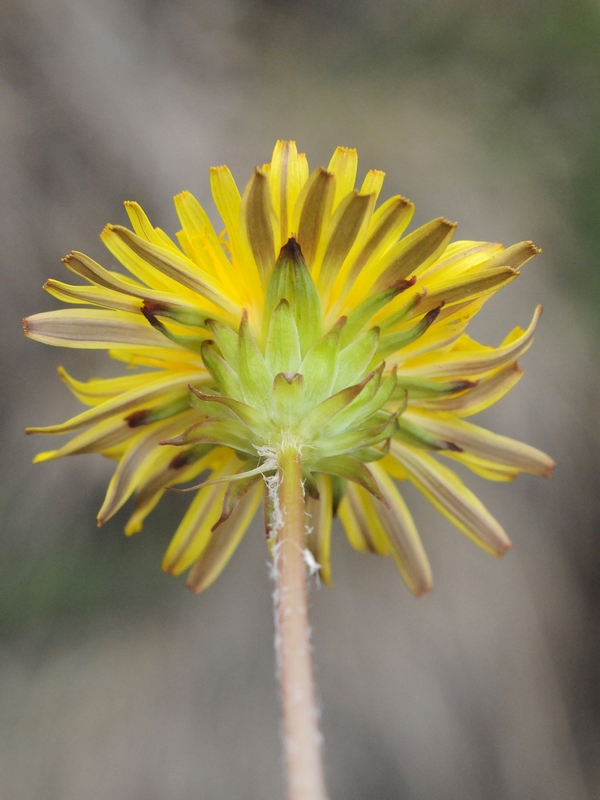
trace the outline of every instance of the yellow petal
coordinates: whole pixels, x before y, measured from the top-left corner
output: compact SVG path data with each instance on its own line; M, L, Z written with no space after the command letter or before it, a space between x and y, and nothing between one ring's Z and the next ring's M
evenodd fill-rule
M62 259L62 263L71 271L98 286L142 298L146 296L147 289L131 279L117 275L107 270L88 256L77 251L73 251Z
M555 462L538 449L505 436L499 435L447 413L421 410L407 410L402 417L422 427L439 439L453 443L462 449L482 458L520 471L548 477L552 471Z
M298 154L295 141L278 140L273 152L269 177L270 190L275 211L279 216L280 234L279 240L281 245L285 244L292 234L292 215L302 187L306 180L304 173L305 158L302 162Z
M476 313L477 309L472 310L467 307L452 317L439 322L440 314L434 324L430 325L420 337L386 359L386 363L390 366L398 365L399 369L404 370L407 363L411 365L424 362L428 353L434 354L440 358L445 352L451 352L454 345L468 325L471 318ZM415 314L408 317L409 323L398 328L397 333L414 325L414 318L419 315Z
M144 240L122 226L108 226L102 233L103 242L116 258L133 273L143 264L144 269L153 268L155 274L162 274L168 278L170 290L183 295L183 299L188 299L198 302L198 295L211 305L228 313L235 317L239 310L223 292L219 282L213 277L199 268L182 254L178 254Z
M500 399L517 384L524 372L515 362L493 373L488 377L479 381L475 386L460 394L449 397L432 398L410 404L434 410L453 412L460 417L471 416L489 407Z
M359 192L362 194L375 194L375 203L379 197L385 177L385 172L378 170L371 170L367 172Z
M98 514L98 525L102 524L116 513L132 494L136 488L142 484L152 472L158 453L159 442L178 433L197 418L197 413L194 409L179 415L175 418L148 426L148 430L142 430L134 436L127 450L121 459L115 472L109 484L103 504Z
M215 528L196 562L190 572L186 584L194 593L200 593L214 582L226 565L254 516L259 505L264 491L264 484L260 482L246 492L238 502L230 516Z
M57 346L63 346L81 349L100 349L139 346L159 347L167 349L179 349L178 346L154 330L141 315L118 311L98 310L67 309L62 311L45 312L31 316L23 321L25 334L34 340Z
M200 204L190 192L185 191L175 196L174 201L175 208L183 229L183 233L193 259L198 266L217 277L230 296L237 297L239 293L239 286L233 278L232 265L225 253L218 237L206 213Z
M125 392L147 385L149 380L149 373L141 373L104 379L93 379L86 381L79 381L68 374L64 368L58 367L59 376L77 398L86 405L95 406Z
M488 269L494 267L507 266L518 269L532 258L542 252L530 241L524 241L511 246L499 254L486 265Z
M446 309L453 304L464 301L469 302L484 294L497 291L502 287L513 281L520 274L511 267L499 267L493 269L480 271L475 274L448 280L437 281L431 286L424 284L428 289L428 293L419 306L419 313L424 313L443 304Z
M313 276L323 300L327 300L332 286L346 258L356 241L360 246L365 235L375 200L374 195L362 195L358 193L351 193L342 200L334 214L319 244L313 267Z
M422 272L439 257L446 247L457 226L441 218L425 224L407 236L387 251L381 260L364 270L357 280L351 294L351 301L369 291L381 291L397 281Z
M28 428L27 433L67 433L90 424L99 422L112 416L121 416L136 409L147 405L151 405L154 401L165 398L178 389L183 389L191 383L197 386L198 382L198 373L172 373L148 373L147 382L140 385L136 385L129 390L115 396L103 403L85 411L61 424L43 427Z
M160 247L164 247L179 255L179 251L175 243L161 230L152 226L147 216L138 203L131 201L125 201L124 206L134 230L139 237Z
M197 559L205 548L211 535L211 530L221 515L222 504L227 484L208 485L198 490L178 528L163 558L162 570L178 576ZM208 475L211 479L234 473L240 464L239 460L224 448L219 450L220 459L213 464L213 471Z
M421 280L429 282L433 278L441 277L444 281L483 267L494 267L493 258L505 251L501 244L497 243L457 241L451 242L436 261L419 275ZM503 264L495 266L509 266Z
M65 456L89 453L100 453L113 448L133 438L136 433L122 418L113 418L103 421L72 439L60 448L56 450L43 452L36 455L33 462L39 463L60 458Z
M371 552L381 555L388 555L390 551L390 544L380 520L374 509L374 503L379 501L375 500L366 490L354 484L348 484L347 490L337 510L351 545L356 549L363 552Z
M337 147L329 163L327 170L335 176L336 188L333 205L333 211L345 197L353 191L355 183L358 163L358 157L356 149L344 147Z
M258 270L263 286L266 286L275 263L275 258L281 247L280 232L277 218L272 204L268 180L266 174L257 168L244 193L241 208L242 219L245 224L245 230Z
M360 247L355 247L338 274L331 296L335 299L335 305L330 312L332 316L339 315L342 309L342 305L350 292L355 281L363 270L370 269L402 234L409 223L414 211L413 204L401 197L393 197L381 206L372 216L368 228L366 240ZM356 304L352 303L346 310L348 314Z
M457 475L451 470L440 464L432 457L424 452L392 440L391 453L406 469L410 480L444 516L486 551L497 556L502 555L510 548L511 544L502 528L473 493L468 490Z
M541 313L541 306L537 306L531 323L527 330L519 334L515 340L508 344L500 346L491 351L470 353L462 351L439 355L428 355L406 362L402 367L406 375L436 377L475 377L504 366L509 363L513 362L531 346L536 326Z
M378 463L373 463L371 467L382 493L389 507L374 499L373 506L377 512L392 548L392 552L400 572L410 591L417 596L432 590L432 578L430 565L413 520L403 499L384 468Z
M441 455L452 459L465 466L474 473L487 480L502 482L511 482L518 476L519 470L515 468L502 465L480 457L467 452L460 452L442 451Z
M131 535L140 531L145 519L157 504L168 486L193 480L204 471L212 468L212 463L215 463L215 450L189 464L186 460L186 454L180 452L174 456L171 447L156 447L157 454L143 481L135 491L134 513L130 516L125 528L126 535Z
M233 264L239 281L243 283L246 294L250 296L253 288L260 286L259 273L247 240L246 236L241 227L241 196L229 169L224 166L210 168L210 175L212 195L216 206L225 224L232 255Z
M64 302L90 304L112 309L135 313L140 311L142 302L139 298L130 296L117 291L94 286L85 286L71 285L50 279L42 287L51 295Z
M319 167L310 177L303 187L296 204L293 219L293 227L297 232L297 239L308 267L312 268L322 234L329 222L335 189L335 177Z
M62 259L62 263L71 271L87 280L96 286L124 294L133 298L174 307L176 309L207 312L209 306L204 298L194 294L188 293L187 302L182 301L181 290L175 293L171 292L157 291L145 287L125 276L118 275L105 269L83 253L72 251L69 255ZM198 301L193 304L189 301Z

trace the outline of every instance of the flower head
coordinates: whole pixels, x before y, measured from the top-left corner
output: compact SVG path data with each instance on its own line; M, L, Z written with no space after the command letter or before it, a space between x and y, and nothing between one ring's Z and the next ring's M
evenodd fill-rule
M125 203L133 230L111 224L101 233L104 244L128 274L106 269L81 253L72 252L62 262L88 285L70 285L49 279L44 288L58 299L84 307L32 315L24 323L26 335L48 344L106 350L129 368L124 377L78 381L59 369L70 390L90 408L66 422L28 432L77 434L59 449L37 455L36 462L81 453L100 453L119 462L98 517L101 524L134 495L134 509L125 529L129 535L138 531L167 488L204 477L164 557L163 568L177 575L191 567L187 584L196 592L208 587L224 567L264 497L267 525L273 518L264 484L275 474L278 451L292 445L301 455L311 528L307 542L326 582L330 579L329 551L332 517L338 513L351 544L359 550L393 556L408 587L418 595L432 587L430 567L411 516L394 481L411 481L448 519L490 553L501 556L511 545L502 528L447 464L456 461L489 480L510 481L520 472L549 475L554 463L539 450L474 425L465 419L496 402L518 382L522 373L516 360L531 344L540 308L527 329L515 328L498 348L479 344L465 333L468 323L496 291L516 278L522 265L539 251L529 241L506 248L496 243L451 240L456 226L439 218L404 236L414 205L398 195L376 206L385 173L371 170L356 191L357 151L338 147L327 167L312 172L293 142L278 141L270 163L256 169L242 196L226 166L211 169L212 194L226 229L219 236L196 199L185 191L174 198L181 226L176 242L152 225L137 203Z

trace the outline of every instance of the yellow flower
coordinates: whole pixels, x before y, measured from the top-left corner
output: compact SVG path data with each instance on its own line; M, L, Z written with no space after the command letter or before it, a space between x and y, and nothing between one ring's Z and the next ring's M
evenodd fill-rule
M398 195L376 206L385 174L372 169L356 191L357 151L338 147L327 167L310 173L305 155L298 153L294 142L278 141L270 163L256 169L242 197L227 167L211 169L212 194L226 230L217 235L201 205L186 191L174 197L181 228L176 243L151 223L136 202L125 203L133 231L112 224L102 232L103 243L128 273L108 270L81 253L72 252L62 262L89 285L70 285L49 279L44 288L58 299L85 307L33 315L23 322L27 336L47 344L106 350L129 368L124 377L77 381L60 368L61 379L89 409L62 424L28 431L48 434L79 433L59 449L37 455L36 462L81 453L100 453L119 462L98 517L101 524L134 495L134 509L125 529L129 535L138 531L167 488L205 476L164 557L163 568L176 575L191 567L187 584L197 593L211 584L224 567L262 501L265 483L275 474L277 450L292 442L302 455L310 527L307 543L326 582L330 579L329 551L332 517L337 511L353 548L393 556L408 587L417 595L431 589L431 570L411 516L394 481L411 481L449 520L491 554L502 555L511 545L502 528L447 464L455 460L489 480L510 481L520 472L549 476L554 462L539 450L474 425L465 419L496 402L517 383L522 373L516 360L531 344L540 308L527 329L515 328L498 348L479 344L464 333L468 323L494 293L517 277L521 266L539 251L529 241L506 248L493 242L451 241L456 225L438 218L404 236L414 205ZM265 509L267 525L272 517L267 494Z

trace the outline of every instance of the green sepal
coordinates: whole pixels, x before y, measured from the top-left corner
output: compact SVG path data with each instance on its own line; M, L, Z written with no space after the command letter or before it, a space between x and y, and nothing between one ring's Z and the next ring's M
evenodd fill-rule
M342 350L339 355L337 376L334 384L333 391L337 391L357 382L364 376L378 347L380 335L379 328L375 327L359 335L357 339Z
M183 325L193 327L206 327L206 313L189 306L185 306L164 302L145 299L140 310L145 316L149 315L155 317L165 317L173 320Z
M249 477L230 482L224 496L221 516L211 529L213 533L232 513L239 500L259 481L263 479L261 475L254 475ZM249 462L245 462L237 472L244 472L250 469Z
M130 428L135 428L151 424L155 422L170 418L190 408L190 402L187 393L178 396L165 402L150 408L140 409L135 411L124 418Z
M337 475L331 475L330 477L332 488L332 498L333 514L336 515L339 505L345 494L347 485L347 480Z
M299 427L299 434L304 436L309 437L322 431L324 427L330 423L345 409L349 406L352 402L363 390L375 373L371 373L362 382L346 388L329 397L314 408L306 417Z
M289 303L286 299L282 299L276 308L270 322L265 354L266 362L272 374L284 372L298 372L302 361L298 330Z
M339 353L339 343L341 330L346 320L342 317L330 331L311 347L303 360L300 371L305 376L306 388L305 396L307 408L312 407L331 395L333 386L336 378Z
M182 347L196 353L200 353L202 343L207 339L207 334L202 332L197 335L187 336L175 334L151 312L143 305L141 311L143 315L154 329L169 340Z
M362 462L357 459L347 455L339 455L330 457L323 457L311 465L311 471L318 472L349 480L361 486L382 502L387 505L387 503L380 490L375 479L370 471Z
M268 284L264 304L262 330L268 331L273 314L282 299L287 300L296 323L302 357L322 335L321 324L322 315L321 302L316 287L307 267L296 239L292 238L282 247Z
M376 358L379 360L384 359L390 355L397 352L420 338L436 319L440 312L442 306L440 305L425 314L420 320L403 330L387 334L381 337L377 351Z
M213 444L195 444L185 450L178 450L169 463L169 470L175 470L182 469L196 463L198 461L217 446ZM143 489L139 489L136 494L135 507L138 508L138 503L143 504L143 498L154 494L154 490L158 491L164 488L164 475L160 474L145 485Z
M379 323L382 333L396 327L404 322L413 316L415 311L423 301L427 294L427 290L423 288L423 291L413 295L404 306L402 306L395 312L382 319Z
M212 407L220 405L222 409L232 413L255 433L264 436L265 434L265 420L263 416L253 408L242 402L229 397L225 397L218 395L206 395L189 385L189 388L192 393L192 404L201 411L207 406Z
M423 449L440 451L444 450L448 450L456 452L462 452L462 448L449 441L441 440L421 427L411 422L405 418L398 419L398 429L395 437L406 443Z
M305 493L310 497L316 500L320 499L320 495L315 477L310 470L303 468L303 477Z
M235 331L228 325L212 318L206 320L206 326L225 361L236 371L238 370L238 337Z
M273 378L262 354L249 328L247 311L243 311L239 329L239 377L241 385L243 398L247 404L269 415L272 407L271 400Z
M214 401L215 396L220 398L220 395L206 395L207 399L205 400L190 393L189 398L190 405L201 413L203 417L230 419L240 419L230 409L223 404Z
M322 450L317 444L316 451L326 453L344 454L358 449L372 446L391 437L397 430L398 426L397 415L394 413L378 425L370 424L326 439Z
M203 362L215 381L220 392L223 396L227 396L235 398L242 398L242 391L240 381L237 373L233 369L223 358L217 350L219 350L213 340L207 340L202 344L201 353Z
M361 421L366 421L370 419L379 412L383 412L383 407L390 399L394 392L396 384L396 369L383 381L379 385L375 393L370 400L360 407L358 405L353 411L352 416L345 420L346 426L361 424ZM394 410L397 416L402 414L406 408L406 397L404 395L402 405ZM338 432L339 428L333 431L329 428L326 432L327 436Z
M252 443L253 437L247 426L236 420L227 420L215 418L207 418L192 425L181 434L172 438L160 442L161 445L167 445L182 446L192 444L200 444L204 443L222 445L243 453L254 455L256 451Z
M478 381L463 380L449 381L436 381L428 379L413 378L401 376L398 380L395 391L391 399L400 399L406 392L411 400L419 400L437 398L460 393L477 385Z
M402 280L393 284L383 291L370 295L351 312L348 316L346 324L342 332L340 343L341 347L345 347L353 341L356 336L369 321L382 309L396 297L404 291L414 285L416 281L416 276L408 280Z
M287 373L277 374L273 381L273 399L277 424L283 428L289 428L295 426L302 417L302 410L304 406L304 377L301 373Z
M381 385L381 379L385 364L383 363L375 370L374 370L365 378L363 391L350 403L321 431L323 435L328 436L333 435L351 426L359 416L365 417L368 415L362 410L374 408L376 411L381 405L373 406L373 401Z
M393 260L384 270L373 285L373 291L382 290L392 282L407 278L417 270L421 272L431 264L439 254L443 251L454 232L456 225L440 218L432 220L402 239L395 247L395 252Z
M389 453L390 447L390 440L389 438L383 441L382 447L370 446L352 451L352 455L365 463L373 462L379 460Z
M215 448L214 444L203 443L190 446L186 450L178 451L169 464L169 470L175 470L181 469L190 465L206 455ZM137 504L137 498L141 495L149 494L152 487L152 480L136 493L136 506ZM164 480L161 474L160 481ZM161 483L161 488L165 484Z

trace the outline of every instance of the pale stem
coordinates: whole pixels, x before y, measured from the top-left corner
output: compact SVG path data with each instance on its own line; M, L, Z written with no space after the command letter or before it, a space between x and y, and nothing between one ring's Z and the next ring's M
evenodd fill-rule
M278 522L276 560L276 616L277 634L276 641L281 687L285 753L289 800L327 800L321 753L321 736L318 725L318 716L313 675L307 602L307 589L305 552L305 508L300 455L296 449L290 448L281 452L278 461L278 503L280 515Z

